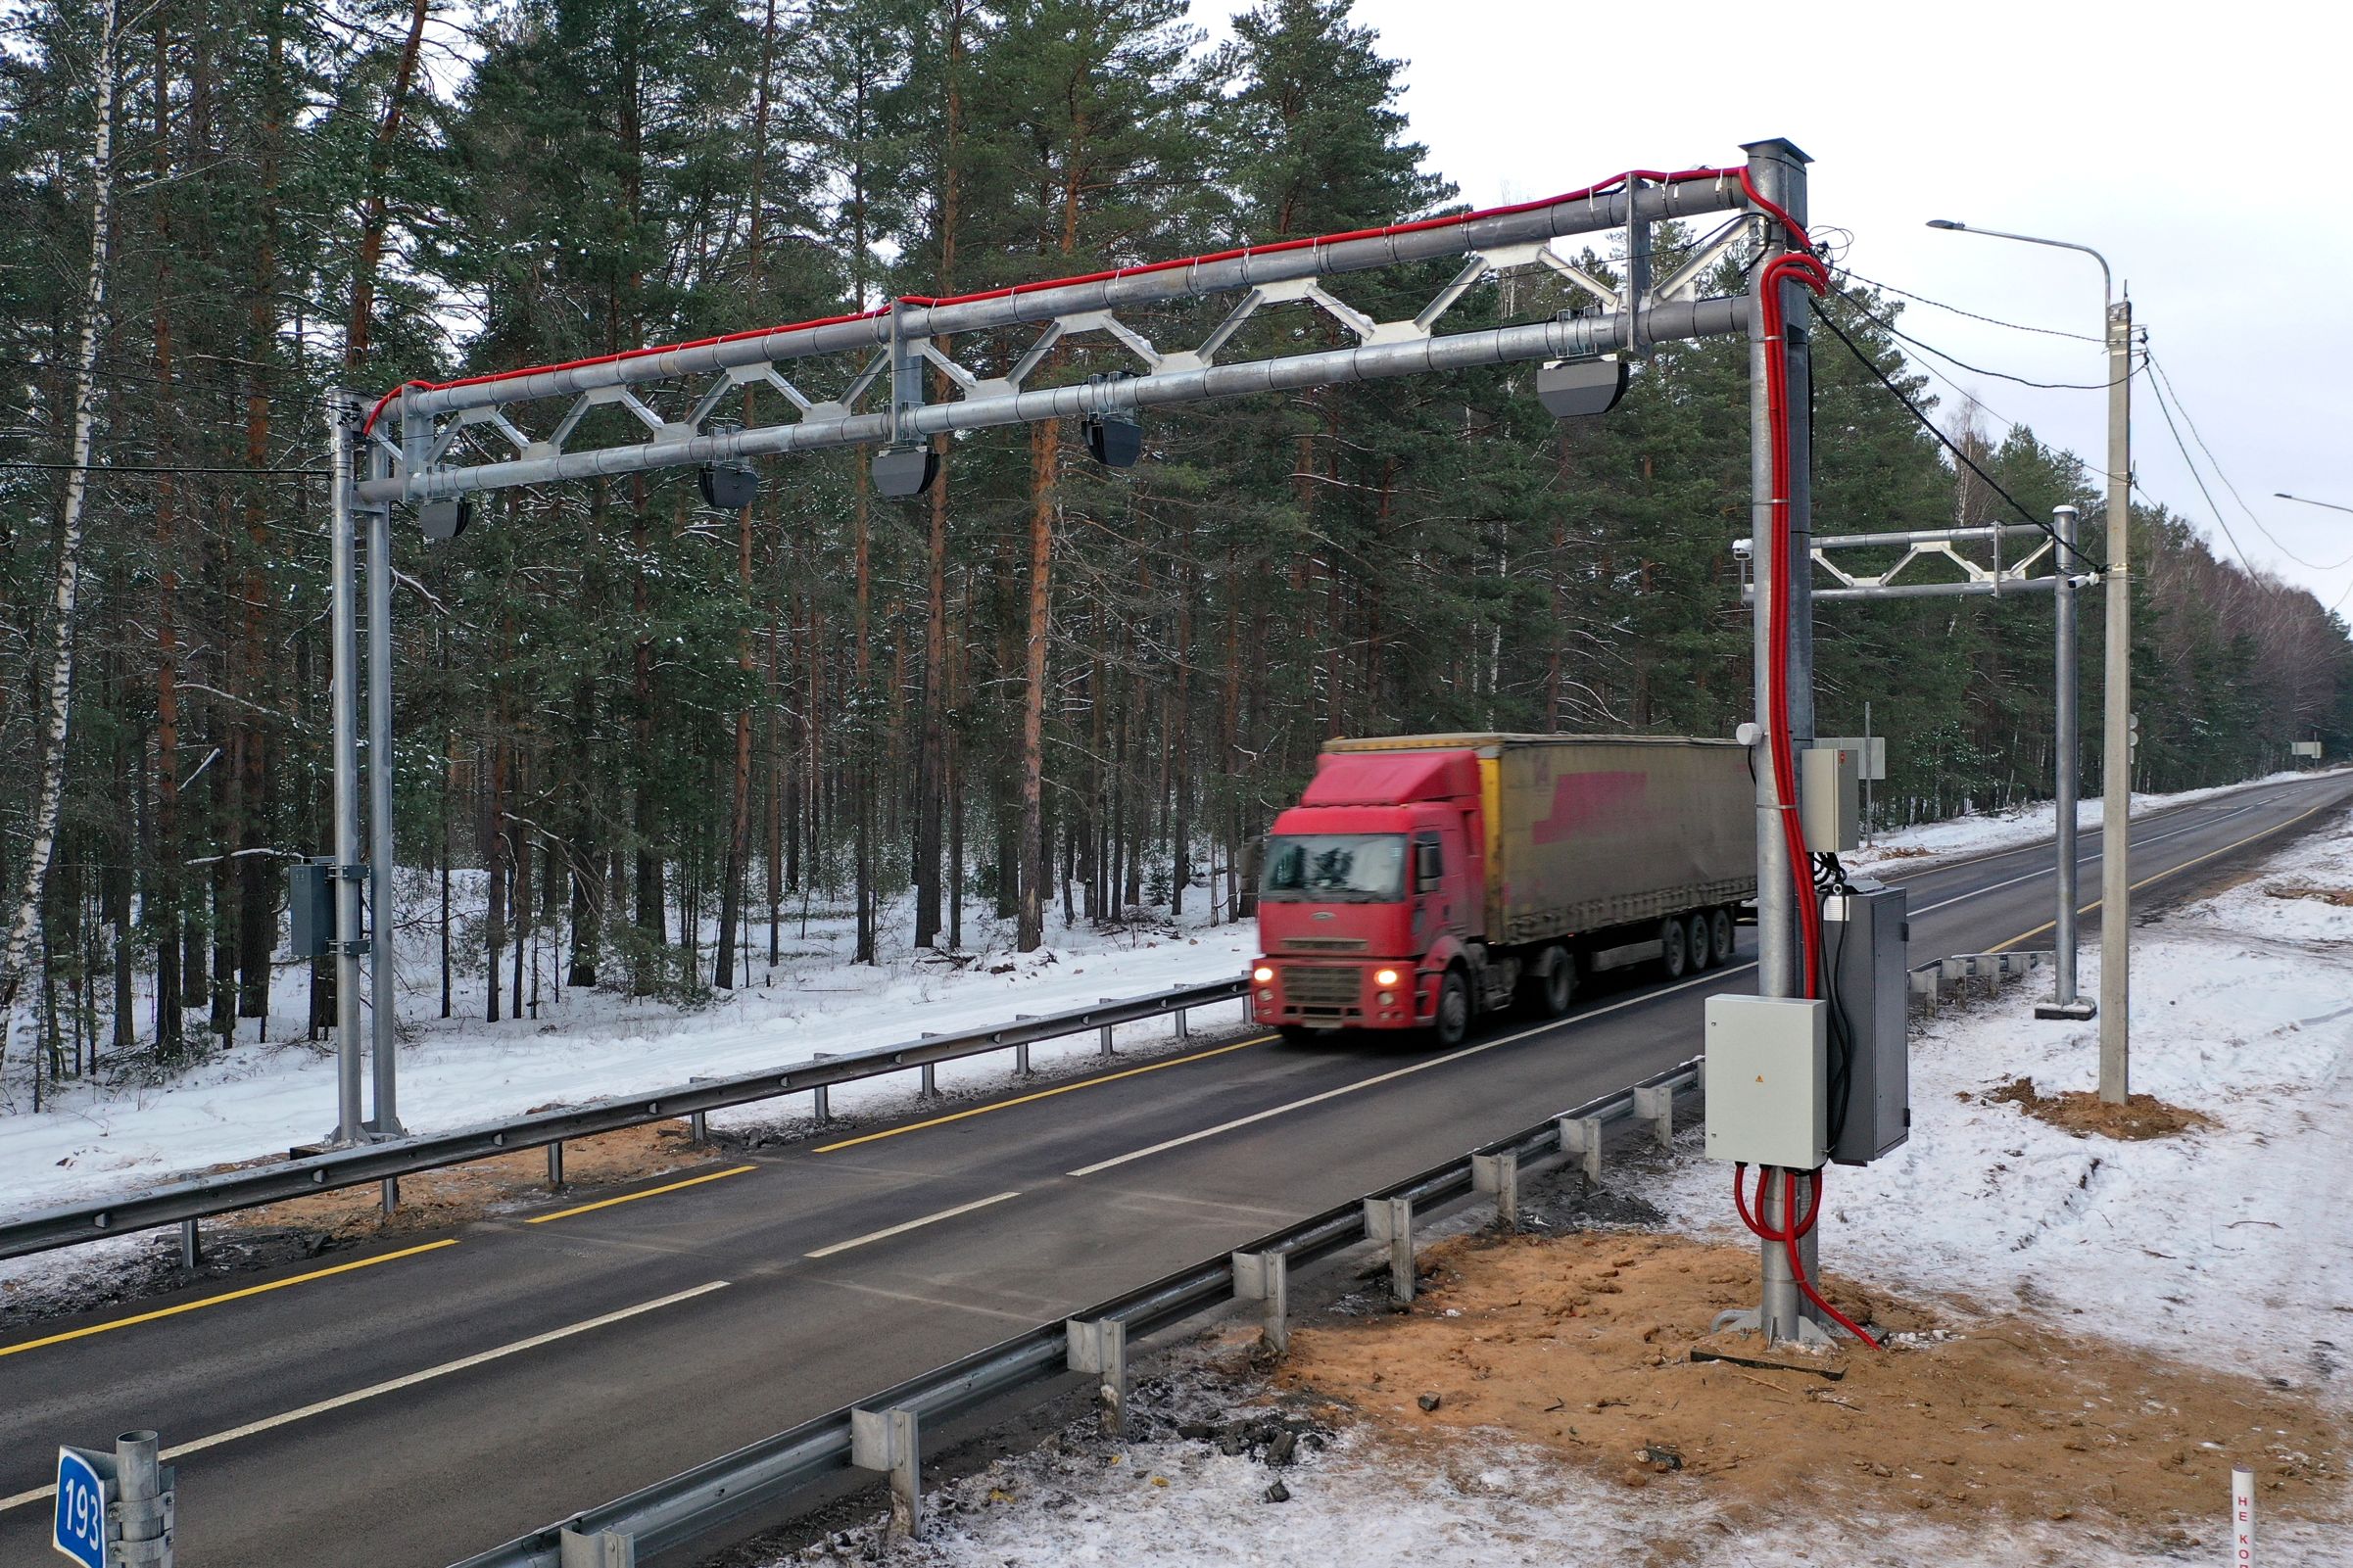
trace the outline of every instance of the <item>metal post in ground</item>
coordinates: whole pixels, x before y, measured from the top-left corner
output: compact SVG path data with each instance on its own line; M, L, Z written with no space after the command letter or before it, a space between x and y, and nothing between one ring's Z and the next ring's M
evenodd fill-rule
M359 685L354 541L352 445L355 410L345 392L330 391L326 404L330 453L330 499L331 744L334 884L334 962L338 1065L338 1120L333 1142L347 1146L362 1138L359 947L360 931L358 728Z
M1753 688L1760 747L1770 745L1773 723L1769 672L1776 654L1771 632L1778 600L1787 604L1787 744L1799 752L1812 736L1809 360L1802 327L1791 324L1784 344L1774 345L1765 336L1764 291L1753 282L1750 338L1752 463L1752 537L1756 541L1753 649ZM1774 770L1759 757L1756 776L1758 990L1763 997L1801 997L1805 991L1793 868L1783 835L1783 813L1799 803L1781 800ZM1806 1309L1780 1243L1761 1242L1761 1295L1756 1326L1769 1342L1809 1339ZM1807 217L1806 155L1784 139L1746 144L1751 178L1758 192L1802 225ZM1768 373L1770 355L1785 356L1790 490L1786 497L1775 495ZM1778 229L1769 228L1751 277L1761 280L1764 268L1788 249ZM1777 505L1786 505L1790 536L1787 553L1776 559L1770 550ZM1802 322L1802 290L1785 281L1781 288L1785 323Z
M366 508L367 649L367 790L369 888L369 991L373 1103L368 1128L378 1138L398 1137L403 1130L398 1119L395 1084L398 1001L394 976L394 866L391 604L392 600L391 507L381 504Z
M2123 1104L2129 1097L2129 1005L2130 921L2129 814L2131 789L2130 722L2131 708L2130 447L2129 436L2132 312L2129 298L2107 304L2109 396L2106 524L2104 698L2099 1096L2104 1103Z
M2052 1001L2036 1007L2038 1018L2081 1020L2093 1016L2094 1007L2077 995L2078 931L2078 791L2080 776L2079 640L2076 572L2079 511L2073 504L2054 507L2054 528L2059 544L2055 602L2054 797L2056 809L2056 913L2054 925L2054 993Z
M160 1464L160 1439L155 1431L134 1431L120 1435L116 1447L116 1476L120 1521L120 1552L107 1558L127 1568L172 1568L176 1480L172 1469Z

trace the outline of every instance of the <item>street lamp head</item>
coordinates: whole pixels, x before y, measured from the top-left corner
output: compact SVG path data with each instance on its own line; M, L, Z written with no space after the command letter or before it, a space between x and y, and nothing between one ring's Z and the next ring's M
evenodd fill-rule
M1965 230L1967 225L1960 221L1940 218L1928 220L1926 226L1936 229L1950 230Z

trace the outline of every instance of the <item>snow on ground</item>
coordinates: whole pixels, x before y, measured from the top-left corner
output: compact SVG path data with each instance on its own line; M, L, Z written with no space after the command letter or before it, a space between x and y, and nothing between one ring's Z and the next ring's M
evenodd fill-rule
M2353 907L2272 893L2305 885L2353 890L2353 830L2342 823L2277 855L2256 878L2135 932L2132 1089L2213 1117L2213 1128L2138 1143L2074 1135L1981 1096L2022 1074L2043 1093L2096 1088L2098 1025L2034 1020L2037 982L1916 1027L1911 1054L1913 1129L1904 1147L1870 1167L1830 1170L1821 1245L1825 1262L1851 1277L1972 1297L1997 1308L2021 1303L2084 1317L2100 1332L2209 1364L2304 1381L2353 1340L2353 1205L2314 1200L2353 1186ZM1660 1200L1684 1228L1730 1232L1729 1177L1719 1165L1683 1162ZM2097 952L2085 952L2081 994L2098 995Z
M1851 869L1890 861L1918 863L1921 857L1946 858L2035 842L2054 835L2057 818L2055 801L2046 800L2013 811L1966 815L1872 834L1869 848L1840 857ZM2289 782L2316 776L2309 771L2290 771L2233 784L2165 794L2134 793L2130 808L2134 817L2208 799L2259 784ZM2079 829L2095 829L2101 824L2102 800L2096 796L2078 801Z
M2044 1093L2096 1086L2097 1026L2035 1021L2033 983L1921 1025L1912 1045L1914 1126L1909 1144L1870 1168L1832 1170L1822 1257L1839 1273L1911 1295L1951 1294L1997 1312L2022 1309L2180 1357L2316 1390L2338 1410L2353 1406L2336 1374L2353 1289L2353 909L2293 892L2353 888L2353 826L2342 821L2277 855L2254 879L2136 933L2134 1088L2212 1117L2210 1128L2138 1143L2072 1135L1982 1095L2023 1073ZM1076 1425L1054 1442L941 1488L930 1539L882 1549L871 1531L844 1532L777 1563L877 1559L894 1567L1058 1568L1086 1564L1475 1562L1502 1565L1671 1560L1704 1568L1792 1568L1822 1563L2097 1568L2223 1559L2223 1498L2200 1538L2101 1541L2076 1524L1972 1521L1963 1531L1901 1514L1862 1517L1859 1534L1826 1528L1796 1503L1789 1522L1734 1534L1703 1497L1666 1488L1638 1491L1502 1440L1410 1449L1351 1427L1275 1467L1261 1445L1236 1454L1172 1430L1188 1402L1250 1413L1252 1389L1221 1389L1203 1352L1177 1352L1165 1394L1150 1380L1136 1394L1151 1440L1111 1445ZM1703 1159L1694 1128L1660 1179L1642 1188L1687 1232L1734 1237L1726 1168ZM2336 1526L2268 1519L2260 1528L2260 1561L2302 1568L2344 1561ZM2053 1476L2054 1509L2073 1500L2069 1478Z
M1688 1568L1909 1568L1932 1563L1945 1568L2104 1568L2224 1560L2218 1544L2186 1553L2179 1544L2153 1542L2146 1552L2089 1547L2081 1527L1974 1522L1967 1537L1892 1514L1871 1518L1868 1539L1827 1535L1796 1497L1788 1523L1733 1535L1705 1501L1639 1491L1561 1465L1557 1456L1513 1444L1459 1444L1408 1457L1350 1429L1320 1449L1302 1443L1292 1463L1279 1467L1192 1439L1108 1444L1074 1429L1055 1442L932 1493L929 1538L882 1549L872 1530L845 1532L771 1565L880 1561L889 1568L1120 1568L1135 1565L1241 1564L1256 1568L1419 1563L1504 1568L1676 1563ZM2261 1560L2272 1568L2322 1568L2341 1561L2339 1538L2308 1522L2264 1524ZM2209 1543L2221 1536L2220 1506Z
M788 910L778 966L765 964L765 925L758 927L750 984L696 1008L570 988L552 1002L553 960L542 961L539 1019L483 1023L481 974L457 976L455 1019L439 1020L435 934L413 919L404 933L401 973L405 1041L400 1060L400 1113L410 1132L443 1131L546 1107L645 1092L702 1076L739 1073L1002 1022L1017 1012L1042 1015L1235 975L1254 953L1255 926L1147 926L1102 931L1051 923L1041 951L1017 957L994 921L967 913L967 936L980 944L964 966L917 957L894 923L880 967L848 965L849 920L840 910L800 919ZM277 1155L331 1131L336 1104L336 1063L329 1048L300 1042L241 1042L168 1083L68 1084L40 1114L0 1115L0 1219L104 1195L146 1189L218 1164ZM917 1079L912 1072L835 1087L830 1102L836 1116L870 1114L910 1096ZM947 1092L1001 1081L1013 1059L1001 1054L937 1067L938 1087ZM1096 1050L1092 1033L1032 1047L1035 1068ZM800 1099L713 1116L714 1126L755 1121L806 1107ZM1171 1020L1123 1025L1123 1050L1170 1039ZM272 1002L282 1018L293 1017L303 978L297 972ZM1238 1017L1238 1004L1200 1014L1202 1026L1224 1025ZM405 902L413 912L432 894L420 886Z

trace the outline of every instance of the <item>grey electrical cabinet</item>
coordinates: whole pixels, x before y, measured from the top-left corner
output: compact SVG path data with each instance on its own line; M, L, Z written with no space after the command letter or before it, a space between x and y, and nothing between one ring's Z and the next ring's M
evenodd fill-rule
M1909 1124L1907 1021L1908 917L1904 890L1859 879L1852 888L1825 900L1822 938L1831 1005L1829 1055L1830 1158L1842 1164L1865 1164L1906 1141Z
M322 861L301 861L287 867L291 957L315 958L330 953L335 935L335 921L332 866Z
M1825 1069L1828 1008L1823 1000L1717 994L1705 1003L1705 1059L1703 1069L1707 1159L1808 1170L1821 1166L1826 1145Z

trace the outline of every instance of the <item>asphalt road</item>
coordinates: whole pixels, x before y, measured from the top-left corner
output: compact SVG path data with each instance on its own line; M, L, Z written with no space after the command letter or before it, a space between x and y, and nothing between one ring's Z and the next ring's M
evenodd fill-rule
M45 1562L55 1445L106 1445L119 1430L155 1428L178 1456L180 1568L437 1568L1358 1195L1695 1054L1705 994L1753 984L1744 957L1691 980L1596 989L1567 1019L1535 1027L1502 1017L1448 1054L1417 1042L1296 1048L1253 1036L981 1103L642 1184L623 1199L506 1216L22 1330L0 1341L0 1564ZM2052 911L2047 842L1902 876L1911 896L1912 958L2043 943ZM2136 823L2131 868L2150 897L2260 849L2260 839L2353 800L2353 776L2250 788ZM2096 893L2099 834L2087 832L2082 889Z

